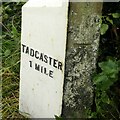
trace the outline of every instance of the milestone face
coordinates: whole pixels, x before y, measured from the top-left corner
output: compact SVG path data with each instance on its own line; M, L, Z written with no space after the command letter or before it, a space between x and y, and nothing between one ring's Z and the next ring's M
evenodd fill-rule
M68 3L66 2L62 5L57 6L53 7L42 7L38 5L33 5L30 1L28 5L27 2L23 8L22 19L22 28L21 49L21 63L20 84L20 108L19 108L21 112L30 114L29 118L30 117L35 118L52 118L56 117L54 115L60 116L61 112L62 106L63 86L64 78L65 54L66 46L67 22L67 15Z

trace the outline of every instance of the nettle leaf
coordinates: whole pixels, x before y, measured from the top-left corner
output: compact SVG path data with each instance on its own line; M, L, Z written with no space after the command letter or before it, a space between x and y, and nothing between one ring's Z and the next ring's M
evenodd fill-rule
M110 79L106 79L105 81L102 81L101 86L101 90L103 91L107 91L114 83L115 82Z
M115 74L118 73L118 66L116 62L116 61L111 60L110 58L108 61L102 62L98 64L99 66L105 74L109 75L115 73Z
M102 24L101 27L100 31L101 35L104 35L105 34L109 27L107 24Z
M115 79L116 77L117 72L112 74L111 73L110 78L111 78Z
M102 62L98 64L99 66L102 70L102 72L97 75L93 78L93 81L96 86L96 89L101 91L105 91L109 89L110 89L110 88L118 79L118 74L120 70L119 71L119 66L118 65L119 61L111 60L113 59L108 59L107 61L103 62Z
M102 82L109 79L108 78L108 77L102 73L101 73L97 75L96 75L93 80L94 84L96 84L96 85L101 83Z
M113 18L119 18L120 17L120 13L114 13L112 14Z
M104 75L105 76L100 76L102 77L98 79L101 79L101 81L96 83L97 90L106 91L108 89L110 89L108 88L112 85L110 84L109 83L109 78L108 77ZM111 82L111 81L110 80L110 82Z
M105 19L113 25L113 20L112 20L108 17Z

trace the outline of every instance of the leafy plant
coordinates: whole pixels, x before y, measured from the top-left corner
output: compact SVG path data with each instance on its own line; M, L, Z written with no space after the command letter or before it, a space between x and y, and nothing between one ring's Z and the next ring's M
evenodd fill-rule
M101 35L105 34L109 27L107 24L101 24L101 30L100 28Z
M98 91L100 89L102 91L108 90L109 89L112 84L113 86L114 81L115 83L117 79L118 81L118 74L120 69L118 65L119 61L115 61L114 59L114 61L110 59L106 60L108 61L102 62L98 64L102 71L102 72L95 76L93 80L93 81L96 86Z
M120 88L119 90L120 76L120 37L119 33L120 27L120 9L116 7L120 3L115 4L111 3L112 4L106 5L103 11L103 15L100 20L101 27L100 31L101 35L99 51L98 63L96 64L98 65L96 74L93 78L94 88L94 99L92 109L87 111L87 113L90 119L91 118L104 119L104 118L109 119L114 119L116 120L120 118L120 110L118 106L120 105L120 99L119 101L120 93L119 95ZM110 6L114 6L116 8L111 8ZM109 59L108 57L109 55Z
M109 13L109 14L105 16L101 16L101 20L100 21L101 27L100 31L101 35L104 35L109 28L110 24L111 25L114 27L115 26L114 21L114 19L119 19L120 17L120 13Z
M101 72L94 77L93 80L95 87L95 100L96 110L93 112L91 112L89 111L90 118L94 117L97 118L112 118L118 120L116 119L120 118L120 114L118 109L117 106L116 102L114 100L114 96L112 93L112 97L110 91L111 86L113 86L118 79L118 77L120 70L120 60L116 61L115 59L110 59L110 58L106 61L102 62L98 64L101 69Z

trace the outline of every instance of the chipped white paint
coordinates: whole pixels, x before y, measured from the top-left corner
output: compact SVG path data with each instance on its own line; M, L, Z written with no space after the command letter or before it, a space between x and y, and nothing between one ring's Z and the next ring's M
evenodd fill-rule
M28 117L35 118L54 118L54 115L58 115L58 117L61 113L62 106L63 86L64 75L65 55L66 44L67 22L67 18L68 2L60 3L60 5L56 4L49 5L47 4L42 5L37 2L29 1L23 6L22 11L22 19L21 52L21 62L20 83L20 92L19 105L19 109L22 114L26 114L30 116Z

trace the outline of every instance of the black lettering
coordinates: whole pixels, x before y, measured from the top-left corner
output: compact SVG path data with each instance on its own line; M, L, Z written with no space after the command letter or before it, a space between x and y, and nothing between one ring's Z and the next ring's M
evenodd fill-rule
M44 62L47 63L48 63L48 56L46 55L44 55Z
M29 47L26 48L26 53L29 54Z
M22 44L22 51L24 54L24 48L27 46Z
M32 61L28 61L30 62L30 67L32 67Z
M57 60L55 58L53 61L53 65L56 69L58 67L56 66L57 64Z
M40 54L40 59L38 59L43 61L43 53Z
M62 70L62 63L60 62L58 62L58 69Z
M50 70L49 73L49 77L53 78L53 71Z
M35 69L39 71L40 71L40 65L37 65L35 62Z
M34 57L34 51L31 47L30 52L30 56Z
M41 73L43 73L43 66L41 66Z
M44 68L44 74L48 75L46 68Z
M35 51L35 58L38 59L39 57L40 56L36 56L40 54L39 53L38 51Z
M49 63L51 66L51 62L52 58L50 56L49 58Z

